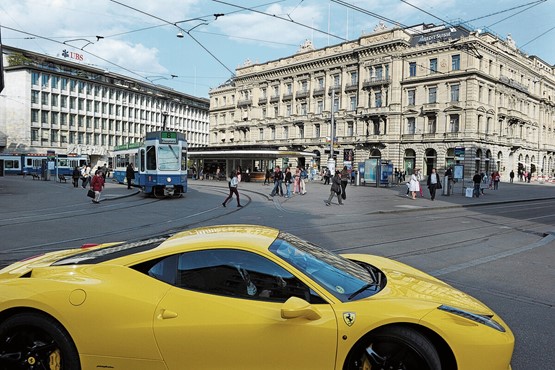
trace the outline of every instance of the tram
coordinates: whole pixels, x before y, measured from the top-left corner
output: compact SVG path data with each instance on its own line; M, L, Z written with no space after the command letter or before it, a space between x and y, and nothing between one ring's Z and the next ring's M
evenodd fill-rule
M178 197L187 192L187 142L183 133L168 131L147 132L144 143L131 143L115 148L112 161L114 168L113 177L123 185L126 181L126 169L131 162L135 171L133 185L142 189L145 194L160 198L165 197Z
M4 154L0 154L0 162L3 166L3 174L8 175L29 175L34 174L38 175L42 174L46 162L51 160L52 157L45 154L38 154L32 153L22 154ZM56 161L53 170L51 168L51 173L67 176L71 176L72 172L75 167L81 167L88 163L89 159L87 155L70 155L60 154L54 157Z

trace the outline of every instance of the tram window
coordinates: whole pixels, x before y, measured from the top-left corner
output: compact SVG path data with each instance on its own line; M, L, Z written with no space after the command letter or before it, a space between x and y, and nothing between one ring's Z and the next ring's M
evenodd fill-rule
M147 170L156 170L156 154L155 147L153 146L147 146L146 156Z
M186 151L182 151L181 158L181 170L184 171L187 169L187 153Z
M19 169L19 161L15 160L4 160L4 167L7 169Z
M58 166L61 167L68 167L68 163L67 159L59 159Z
M146 150L142 149L140 151L140 171L143 172L145 171L145 151Z
M179 153L178 148L171 145L161 145L158 147L159 167L160 170L177 170L180 168Z

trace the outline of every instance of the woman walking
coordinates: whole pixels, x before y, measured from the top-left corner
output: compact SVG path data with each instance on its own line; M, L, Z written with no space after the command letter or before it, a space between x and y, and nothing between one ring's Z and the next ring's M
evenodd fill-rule
M93 203L100 203L100 198L101 192L104 186L104 179L100 170L97 170L91 181L91 189L95 192L95 196L93 200L92 199Z
M327 206L330 206L332 200L334 196L337 196L339 205L343 205L342 199L341 196L341 179L340 172L341 171L337 170L335 171L335 175L331 180L330 195L328 199L329 200L324 201Z

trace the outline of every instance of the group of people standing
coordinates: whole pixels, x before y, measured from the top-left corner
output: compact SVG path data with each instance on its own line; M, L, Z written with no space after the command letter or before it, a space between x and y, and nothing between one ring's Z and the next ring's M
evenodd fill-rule
M281 170L280 166L276 166L273 172L273 182L273 188L270 194L271 197L278 195L290 198L294 194L306 195L306 181L308 177L308 173L303 167L297 166L294 173L291 171L291 167L287 166L285 172ZM283 184L285 184L285 193L284 195ZM266 177L268 177L269 170L268 169Z

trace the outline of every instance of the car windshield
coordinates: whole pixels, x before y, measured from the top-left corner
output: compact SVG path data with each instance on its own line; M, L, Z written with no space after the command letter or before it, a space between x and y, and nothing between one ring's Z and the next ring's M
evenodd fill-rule
M372 266L364 267L354 262L287 233L281 233L268 249L273 253L308 276L329 292L342 301L346 301L368 297L376 293L380 288L379 274L375 273Z

